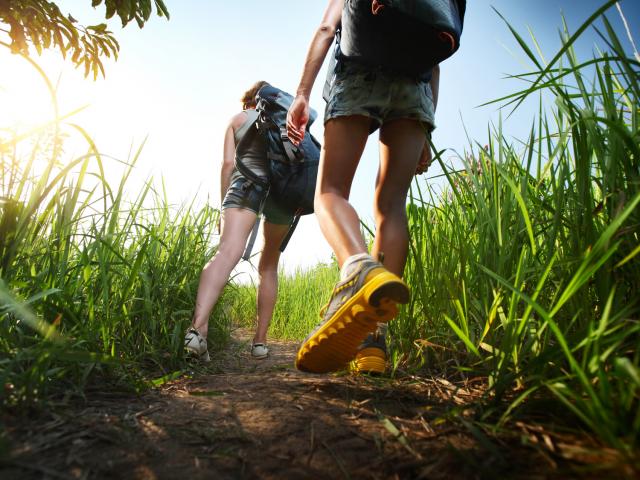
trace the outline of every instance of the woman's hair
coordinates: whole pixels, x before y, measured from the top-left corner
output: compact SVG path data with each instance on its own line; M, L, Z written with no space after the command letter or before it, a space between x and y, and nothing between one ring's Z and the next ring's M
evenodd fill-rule
M255 107L256 103L255 101L255 97L258 91L264 86L269 84L265 81L258 81L248 90L245 92L241 98L242 105L244 110Z

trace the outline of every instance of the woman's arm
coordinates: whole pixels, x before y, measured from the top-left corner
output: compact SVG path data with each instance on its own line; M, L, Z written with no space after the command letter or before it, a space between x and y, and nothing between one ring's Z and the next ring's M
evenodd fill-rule
M234 132L243 125L247 118L246 113L242 112L233 117L230 122L225 131L223 146L223 156L220 177L221 206L229 186L231 177L235 163L235 152L236 148Z
M440 67L438 63L432 70L432 74L430 84L432 92L432 96L434 107L434 113L436 109L438 101L439 87L440 71Z
M416 170L416 174L421 174L427 171L433 160L429 140L427 140L424 147ZM439 89L440 69L439 65L436 65L432 70L430 85L432 93L432 98L434 106L434 114L436 109L438 100Z
M302 141L309 118L309 99L312 88L327 53L333 42L337 28L340 23L344 0L329 0L320 25L316 31L309 47L305 61L302 77L296 92L296 97L289 110L287 118L287 130L289 137L294 144L298 144Z
M229 124L225 132L223 150L223 158L220 175L221 206L229 186L231 176L234 166L235 150L234 131L231 123Z

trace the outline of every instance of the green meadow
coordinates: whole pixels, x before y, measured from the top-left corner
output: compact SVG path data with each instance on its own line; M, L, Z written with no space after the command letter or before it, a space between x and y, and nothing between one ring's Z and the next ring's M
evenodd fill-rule
M523 418L546 418L549 422L594 436L602 443L632 457L640 441L640 195L640 58L628 53L626 38L620 38L603 15L601 8L573 34L565 30L562 48L544 61L534 36L524 39L512 28L513 37L534 68L517 76L524 88L496 101L507 115L524 101L540 101L539 114L530 119L530 135L516 143L499 124L467 146L460 170L443 161L446 144L432 146L447 181L444 189L414 182L407 207L412 242L405 277L413 292L410 302L390 325L390 376L434 375L452 379L481 379L487 389L477 405L475 421L487 428L501 429ZM220 212L193 204L170 205L163 182L150 180L141 188L132 186L129 177L144 144L122 163L106 157L82 127L60 119L27 133L0 132L0 409L21 413L70 396L81 396L89 388L121 388L142 391L184 374L191 368L182 357L183 332L189 323L201 268L215 251L214 233ZM337 278L336 264L324 264L281 276L279 297L269 336L300 341L319 320L318 311L326 301ZM232 280L211 318L209 340L212 351L223 347L233 325L253 326L255 286L234 284ZM577 58L572 45L597 19L602 21L601 37L608 48L591 58ZM86 149L80 156L69 157L64 147L69 135L83 139ZM123 174L115 184L105 174L116 162ZM52 90L51 81L34 63ZM57 112L55 93L50 98Z

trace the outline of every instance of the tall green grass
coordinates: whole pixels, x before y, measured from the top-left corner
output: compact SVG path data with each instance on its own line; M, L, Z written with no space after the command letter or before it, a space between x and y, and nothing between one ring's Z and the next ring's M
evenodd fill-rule
M302 340L315 327L320 320L319 311L327 301L334 285L338 280L339 270L336 263L320 263L310 268L297 268L294 272L288 273L280 271L278 277L278 296L269 330L269 336L277 338L295 340ZM235 285L234 293L228 296L229 315L235 324L247 327L255 327L256 311L256 295L257 285L253 281L249 284Z
M0 403L5 407L31 405L56 392L80 392L88 382L109 380L130 387L139 387L151 376L160 376L185 367L182 354L184 329L190 320L201 268L213 252L212 235L219 213L211 208L195 209L192 203L177 207L170 204L163 184L157 189L150 180L132 196L126 185L143 146L126 162L105 159L87 132L77 125L65 123L59 113L54 89L43 71L32 62L49 89L55 113L51 123L23 134L6 129L0 133ZM65 155L65 139L71 135L78 136L86 142L86 153L74 158ZM229 328L224 315L216 315L210 340L223 342ZM112 168L122 169L122 176L116 185L108 183L106 172Z
M533 94L551 95L556 101L532 120L529 137L522 144L512 145L498 124L485 147L472 145L464 160L465 170L457 173L442 162L449 186L442 195L429 188L413 188L408 209L412 242L406 277L413 290L412 301L390 328L397 347L396 361L487 376L490 382L487 417L505 422L534 405L533 399L555 397L559 414L570 412L603 441L630 454L640 441L640 306L638 294L640 290L640 145L640 63L626 52L604 12L616 2L607 2L572 35L564 26L563 46L548 64L535 55L537 42L530 45L509 25L513 35L534 66L534 71L514 77L525 81L527 88L499 100L514 108ZM598 32L609 49L589 61L578 60L573 49L576 39L599 18L604 28Z

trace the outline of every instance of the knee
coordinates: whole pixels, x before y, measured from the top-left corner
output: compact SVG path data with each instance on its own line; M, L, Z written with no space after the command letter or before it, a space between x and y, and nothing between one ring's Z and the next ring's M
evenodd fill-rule
M339 203L344 201L348 201L349 197L349 190L347 189L336 187L325 187L321 189L319 187L314 194L314 209L316 212L325 210L337 202Z
M228 264L232 264L235 265L240 259L244 250L244 244L235 244L235 245L228 243L221 243L218 247L218 249L214 257L215 260ZM208 263L212 263L213 260Z
M327 201L327 193L325 192L316 191L315 195L314 196L314 212L317 213L322 212L326 209Z
M398 199L390 199L377 197L374 206L374 214L377 220L381 221L389 218L398 219L402 219L406 217L406 198Z

